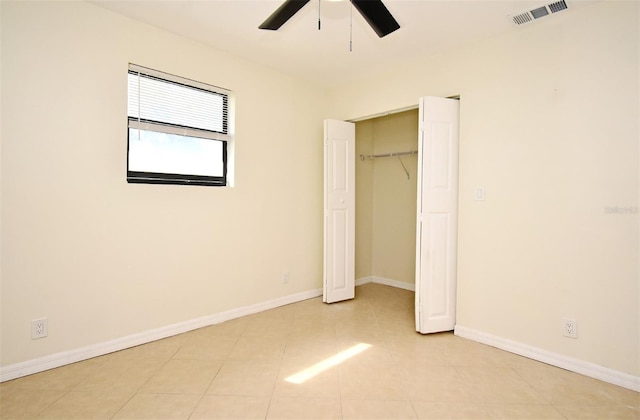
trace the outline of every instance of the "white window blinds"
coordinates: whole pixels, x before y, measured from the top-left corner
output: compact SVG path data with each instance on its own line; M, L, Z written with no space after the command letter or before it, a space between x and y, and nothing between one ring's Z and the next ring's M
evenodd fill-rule
M128 78L128 107L129 127L173 134L181 134L220 140L229 140L228 125L228 91L212 86L138 66L130 64Z

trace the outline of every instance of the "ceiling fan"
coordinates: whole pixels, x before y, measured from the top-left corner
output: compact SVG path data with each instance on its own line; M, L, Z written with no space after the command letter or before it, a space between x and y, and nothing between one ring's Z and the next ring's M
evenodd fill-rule
M381 38L391 33L400 28L400 26L383 3L381 0L350 0L351 2L377 34ZM277 30L311 0L285 0L285 2L259 26L259 29L273 30Z

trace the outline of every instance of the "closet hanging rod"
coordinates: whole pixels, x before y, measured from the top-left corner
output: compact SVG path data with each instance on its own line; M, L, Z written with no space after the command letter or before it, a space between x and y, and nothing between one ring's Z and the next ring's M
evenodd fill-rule
M408 151L406 152L399 152L383 154L369 155L365 155L361 154L360 156L360 160L363 161L367 158L371 159L380 158L393 157L409 155L413 155L418 153L418 151Z

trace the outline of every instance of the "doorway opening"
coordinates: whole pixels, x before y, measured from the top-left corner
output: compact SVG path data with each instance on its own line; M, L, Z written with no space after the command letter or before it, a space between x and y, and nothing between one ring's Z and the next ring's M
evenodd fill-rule
M323 302L331 303L354 298L357 277L362 284L371 281L411 289L411 278L414 277L416 330L424 334L452 330L455 326L456 299L459 105L457 100L430 96L420 98L417 124L415 112L399 113L384 119L365 122L357 134L355 123L335 120L325 120L324 170L325 198ZM364 164L367 158L373 160L380 158L397 158L402 168L402 179L410 182L405 189L389 181L399 178L375 166L360 168L360 176L356 175L357 160ZM418 136L410 129L405 136L409 150L381 152L380 145L398 147L401 129L411 125L418 128ZM401 158L414 156L412 147L418 137L417 164L407 166ZM377 198L383 196L376 186L380 186L392 198L383 205ZM404 117L415 124L393 124ZM411 273L411 255L415 255L413 277ZM412 233L415 232L415 247L411 253ZM405 191L407 200L400 200L400 191ZM360 146L356 152L356 137L360 137ZM408 201L405 211L398 203ZM398 236L404 234L406 241L397 241ZM417 183L411 186L411 171ZM360 215L356 205L360 196ZM396 275L404 280L391 279ZM397 261L406 263L398 266ZM356 229L359 237L356 241Z
M419 110L417 108L355 122L356 147L355 156L356 200L355 269L356 285L372 282L415 291L416 225L416 210L417 190Z

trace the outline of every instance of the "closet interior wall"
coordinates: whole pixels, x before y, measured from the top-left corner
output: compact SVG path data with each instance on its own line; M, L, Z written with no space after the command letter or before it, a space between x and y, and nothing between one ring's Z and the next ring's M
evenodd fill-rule
M368 156L411 151L416 151L418 147L418 110L416 109L371 119L356 122L356 219L355 272L357 280L381 280L388 283L400 283L400 287L413 289L415 281L416 211L417 189L417 154L394 157L371 158Z

